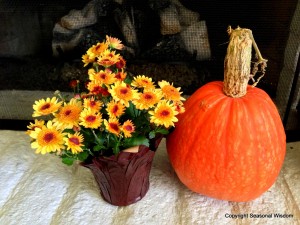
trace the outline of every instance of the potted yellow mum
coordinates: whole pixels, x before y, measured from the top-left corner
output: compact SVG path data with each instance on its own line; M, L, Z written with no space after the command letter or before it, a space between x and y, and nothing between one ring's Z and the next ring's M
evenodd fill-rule
M129 205L139 200L147 193L149 186L149 175L154 154L163 136L167 134L177 121L177 115L184 112L180 88L176 88L170 83L166 81L159 81L157 86L151 78L144 75L129 76L125 70L126 62L119 52L124 47L119 39L106 36L106 40L90 47L82 58L84 66L91 66L88 70L88 81L86 85L86 92L79 92L80 81L71 81L74 88L74 97L64 97L58 90L53 97L35 101L33 108L33 117L43 117L29 124L27 132L32 139L31 146L38 153L43 154L50 153L59 156L65 164L72 165L75 161L88 168L92 171L101 191L103 198L108 202L114 205Z

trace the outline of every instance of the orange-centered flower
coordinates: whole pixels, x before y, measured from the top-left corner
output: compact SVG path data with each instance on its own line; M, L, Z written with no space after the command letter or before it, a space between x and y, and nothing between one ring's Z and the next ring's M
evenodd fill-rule
M95 62L97 57L103 53L108 47L108 44L104 42L100 42L102 43L96 43L98 44L94 45L88 49L86 54L82 56L82 60L84 64L84 67L91 63Z
M115 74L115 78L120 81L122 81L127 77L127 73L125 72L124 71L123 69L121 70L116 73Z
M53 114L59 109L62 104L62 102L58 102L58 99L55 97L52 98L42 99L35 102L33 106L34 112L32 116L35 117L46 115Z
M101 94L102 89L101 84L96 83L91 81L91 83L90 81L87 85L87 89L91 92L89 93L92 94L96 95Z
M52 121L48 121L46 125L41 128L37 128L29 134L34 140L31 144L32 149L36 149L36 153L47 154L45 153L60 151L64 148L63 144L64 144L63 138L63 134L52 124Z
M107 35L106 38L106 42L110 48L119 50L123 49L124 46L118 38L111 37Z
M131 137L133 132L135 131L135 127L132 121L130 120L128 120L124 122L121 128L122 131L125 137L126 138Z
M158 84L160 87L162 91L165 98L165 99L174 101L178 101L185 100L181 95L182 92L180 92L180 86L179 88L175 88L173 85L166 81L162 81L158 82Z
M142 109L140 110L146 109L146 110L150 108L154 107L154 105L158 103L162 97L161 94L160 90L156 89L150 90L151 89L144 91L145 92L139 94L139 98L133 101L133 103L136 107L138 109Z
M124 82L123 81L121 82L117 81L114 86L113 84L110 88L109 91L115 101L119 102L127 107L129 107L129 101L131 101L138 98L138 94L137 90L132 89L131 87Z
M155 88L155 86L152 80L152 78L147 77L144 75L139 75L135 77L134 78L134 79L131 84L133 86L138 88L153 89Z
M78 132L74 133L76 134L72 134L68 133L66 138L65 136L64 139L64 140L67 146L67 150L72 150L70 151L74 154L78 154L78 153L83 151L82 147L83 145L83 141L84 139L82 135Z
M121 102L116 102L113 100L107 104L107 106L106 110L109 116L112 117L119 117L123 114L125 110L125 106L120 103Z
M115 66L119 69L121 69L125 68L126 64L126 62L122 56L119 56L118 60L115 65L117 65Z
M90 80L96 82L94 83L106 84L104 85L109 85L113 83L118 79L115 78L115 74L113 73L109 70L101 70L98 72L89 72L89 76Z
M103 104L101 101L97 100L96 101L94 97L90 97L92 98L85 98L84 101L84 108L87 108L93 111L99 111L101 108Z
M79 118L80 114L82 110L82 102L74 98L72 98L69 103L65 103L63 107L61 107L61 108L57 114L55 114L56 119L55 117L53 120L57 126L61 129L70 129L74 126L78 126Z
M185 110L184 106L182 102L174 102L174 104L176 111L180 114L184 113L185 111Z
M95 57L93 58L91 57L87 54L86 54L82 56L82 62L84 63L84 67L86 67L89 63L93 63L95 61Z
M100 55L105 51L109 48L108 47L107 43L103 42L101 42L97 43L98 44L91 46L87 51L87 55L88 53L89 57L94 59Z
M31 121L30 124L26 127L29 129L25 132L29 135L31 135L29 134L37 128L41 128L40 129L44 126L45 122L44 120L39 120L35 119L33 124Z
M174 105L164 100L164 101L159 102L154 110L155 111L149 111L150 116L151 114L150 121L150 122L155 124L158 125L162 125L166 127L167 128L171 126L174 126L174 122L176 122L179 120L175 117L178 113L176 110Z
M97 63L102 66L105 67L109 67L115 64L119 61L119 54L116 54L115 51L105 50L98 58Z
M106 128L107 131L114 134L118 136L120 135L120 125L118 119L114 118L110 118L107 122L107 120L104 120L104 124Z
M102 114L95 112L89 109L85 109L81 112L80 117L80 123L78 123L86 128L92 128L94 129L99 128L103 120L102 119Z

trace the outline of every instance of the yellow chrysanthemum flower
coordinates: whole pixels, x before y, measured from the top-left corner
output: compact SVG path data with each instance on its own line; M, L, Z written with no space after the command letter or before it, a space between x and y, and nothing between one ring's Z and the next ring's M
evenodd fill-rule
M31 136L34 140L31 144L32 149L36 149L36 153L47 154L45 153L60 151L64 148L63 134L53 125L52 121L48 121L46 125L41 128L37 128L33 131L30 134L30 138Z
M100 83L96 83L92 81L87 84L87 88L90 92L90 94L92 94L96 95L101 94L101 93L103 89L101 84Z
M113 100L111 101L107 104L107 106L106 110L110 118L111 117L119 117L123 114L125 110L125 106L123 105L119 102L116 102Z
M111 72L113 71L107 70L100 70L99 72L91 73L93 72L89 73L89 78L90 80L95 82L96 83L108 85L112 84L118 80L115 78L115 74Z
M129 107L129 101L131 101L138 98L139 97L138 94L137 90L132 89L131 87L124 82L119 82L119 81L114 84L116 85L112 85L108 91L112 96L114 100L123 104L127 107Z
M61 107L62 103L63 102L58 102L58 99L55 97L45 99L43 99L36 101L35 102L33 106L34 112L32 116L35 117L46 115L53 114Z
M94 45L87 50L87 54L89 57L89 58L94 60L93 63L95 60L95 58L99 56L108 49L108 44L104 42L100 42L102 43L96 43L98 44Z
M109 118L108 122L105 118L104 123L104 124L106 128L107 131L116 135L119 136L121 131L120 126L118 119L114 118Z
M175 88L173 85L166 81L162 81L158 82L158 84L160 87L162 91L165 98L165 99L175 101L179 101L184 100L186 99L181 96L182 91L181 93L180 90L180 86L179 88Z
M89 109L85 109L81 112L80 117L80 123L78 123L86 128L89 128L96 129L100 127L103 120L102 119L102 114L100 113L98 113Z
M118 38L111 37L107 35L106 36L106 42L109 46L109 47L113 49L117 49L119 50L123 49L124 46Z
M92 77L93 79L96 73L97 73L95 69L93 68L92 68L88 69L89 80L90 78L90 81Z
M57 127L58 126L61 129L70 129L74 126L78 126L79 118L80 114L82 110L82 103L78 99L72 98L69 103L65 103L63 107L61 107L61 108L57 114L55 114L55 119L54 117L53 121Z
M126 80L125 79L127 76L127 74L122 68L119 72L115 73L115 78L120 81Z
M39 120L35 119L33 124L31 121L30 124L27 126L28 130L27 129L26 134L31 135L29 134L37 128L41 128L40 129L44 126L45 122L44 120Z
M82 62L84 63L84 67L86 67L89 63L93 63L95 61L95 57L93 58L89 58L91 57L87 54L86 54L82 56Z
M135 127L132 121L130 120L128 120L124 122L121 128L121 129L123 133L126 138L131 137L133 132L135 131Z
M84 101L83 105L85 109L86 108L91 109L93 111L99 111L101 108L103 104L101 101L97 100L96 101L94 97L90 97L92 98L85 98Z
M133 101L133 103L136 107L136 108L141 110L146 109L146 110L150 108L154 107L154 105L158 103L162 97L162 94L160 90L156 89L151 90L149 89L150 90L146 90L142 93L139 93L139 98Z
M84 141L83 135L78 132L74 133L76 134L72 134L68 133L67 137L64 137L63 140L64 140L67 147L67 150L72 150L70 151L74 154L78 154L78 153L83 151L82 147L83 145L83 139Z
M131 85L138 88L153 89L155 88L154 81L153 83L152 78L148 77L147 77L144 75L139 75L135 77L134 78L131 84Z
M116 62L115 66L119 69L124 69L126 65L126 63L125 59L121 56L118 57L118 62Z
M157 104L157 107L153 110L155 111L149 111L150 117L150 122L155 124L158 125L162 125L166 127L167 128L171 126L174 126L174 122L176 122L179 120L175 117L178 113L175 108L175 106L167 101L163 100Z
M182 102L176 102L172 103L174 104L176 111L180 114L185 112L185 110L184 106Z
M98 57L97 63L102 66L107 67L109 67L115 64L119 61L119 54L116 54L115 51L106 50L101 54L102 55Z

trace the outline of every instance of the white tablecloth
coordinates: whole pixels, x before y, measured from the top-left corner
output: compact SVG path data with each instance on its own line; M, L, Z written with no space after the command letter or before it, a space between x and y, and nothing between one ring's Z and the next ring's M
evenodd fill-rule
M167 225L218 224L300 224L300 149L293 146L300 147L299 143L295 145L288 144L285 162L277 182L264 194L256 200L245 203L237 203L217 200L191 192L179 181L170 164L167 156L164 140L160 145L155 156L150 176L150 189L142 200L132 205L125 207L116 207L105 202L101 197L93 176L89 170L80 166L73 166L69 167L61 163L60 159L52 155L36 155L30 147L29 138L23 131L0 131L0 225L70 225L104 225L108 224L125 225L138 225L142 224L151 225ZM275 218L276 214L280 214L289 218ZM266 218L251 218L255 215Z

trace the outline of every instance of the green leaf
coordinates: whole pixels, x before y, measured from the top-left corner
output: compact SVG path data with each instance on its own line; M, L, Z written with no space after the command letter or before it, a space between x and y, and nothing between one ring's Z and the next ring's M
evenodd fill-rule
M93 151L101 151L99 150L104 149L104 146L100 145L97 145L93 147Z
M98 145L103 146L105 139L102 135L97 135L97 139L96 137L95 140L97 144Z
M78 160L82 161L86 160L89 155L89 153L85 151L82 152L77 155L78 159Z
M131 84L132 80L132 79L130 76L126 76L125 80L123 81L127 84Z
M81 133L83 134L85 143L89 143L93 142L95 138L93 134L89 130L85 129L81 129Z
M169 133L168 129L161 127L160 127L156 129L156 133L164 134L165 135Z
M76 132L72 129L64 129L64 133L68 133L73 134Z
M169 130L163 127L160 127L156 128L157 129L151 131L150 133L149 131L149 139L151 139L155 138L156 134L161 134L165 135L169 133Z
M67 165L69 166L72 165L75 160L74 158L64 157L66 158L62 158L62 162Z
M149 138L152 139L155 137L156 133L154 130L149 133Z
M136 136L138 137L133 137L126 139L124 143L124 147L128 148L129 147L137 146L138 145L142 145L149 146L149 141L146 137L142 136Z

